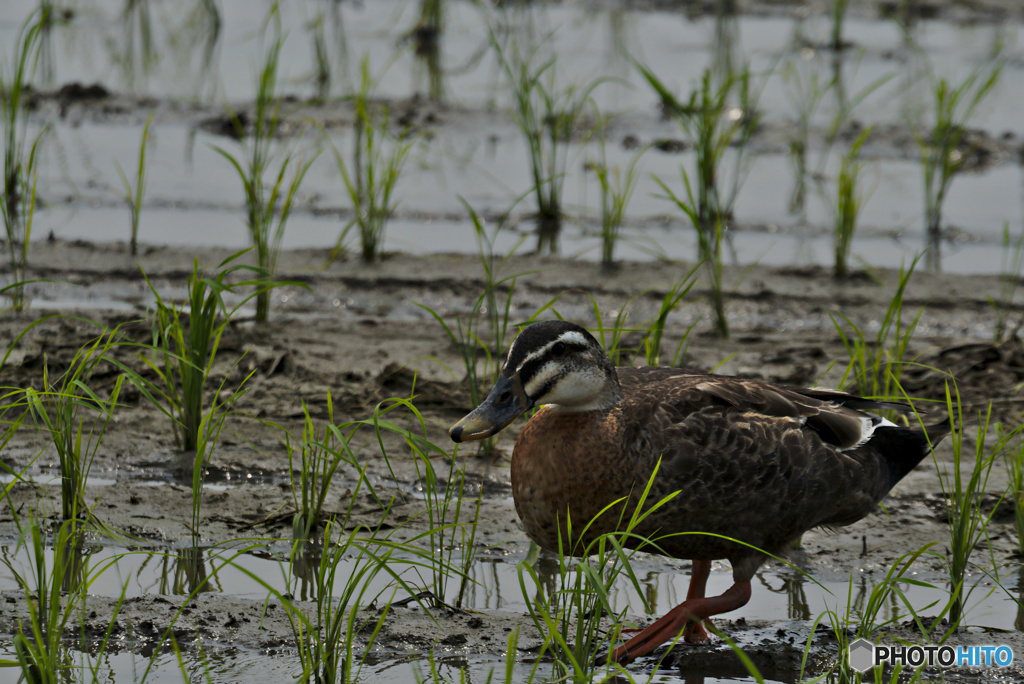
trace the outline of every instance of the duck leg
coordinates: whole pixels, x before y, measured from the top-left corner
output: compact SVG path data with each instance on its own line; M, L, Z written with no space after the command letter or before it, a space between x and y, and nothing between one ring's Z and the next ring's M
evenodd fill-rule
M705 598L706 583L710 574L711 562L706 560L693 560L691 568L691 578L687 594L686 601ZM707 641L708 637L702 621L688 623L684 630L684 640L688 643L702 643ZM711 623L708 618L704 622Z
M704 598L707 580L710 573L711 561L693 560L691 568L691 578L688 588L686 600ZM687 623L684 635L687 643L704 643L707 639L707 634L703 627L702 622ZM644 628L621 628L619 634L624 635L628 634L632 635L642 632ZM707 618L704 622L711 623Z
M637 658L653 651L663 644L672 640L683 631L689 623L702 621L710 616L734 610L744 605L750 600L751 586L749 581L737 582L720 596L707 598L689 598L625 643L610 652L607 658L600 658L600 662L615 662L627 664Z

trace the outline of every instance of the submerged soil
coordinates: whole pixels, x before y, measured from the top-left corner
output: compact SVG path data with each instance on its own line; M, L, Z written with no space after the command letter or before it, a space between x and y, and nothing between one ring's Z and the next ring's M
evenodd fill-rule
M232 390L253 372L209 465L208 488L203 498L202 543L212 546L243 538L260 538L287 550L293 507L282 428L300 434L304 403L317 423L328 418L327 394L331 393L335 422L365 419L391 397L412 397L432 442L448 449L447 428L471 408L458 349L420 303L448 319L468 312L484 286L484 272L476 257L387 255L376 265L345 258L325 266L323 252L284 252L278 275L295 283L274 291L270 322L256 325L246 307L227 328L209 382ZM836 386L848 358L833 321L846 317L872 339L896 289L898 274L881 270L836 281L825 270L751 268L726 270L731 339L713 336L702 282L668 318L661 362L670 362L690 326L681 365L788 384ZM127 340L150 342L146 314L152 298L125 246L53 241L33 246L33 277L52 281L33 285L30 313L0 318L0 348L10 350L0 373L0 386L42 388L44 366L52 376L65 368L78 348L108 327L118 326ZM906 368L905 383L911 396L939 400L945 395L945 369L955 373L964 402L967 454L973 449L974 414L992 402L995 418L1015 426L1021 412L1024 351L1014 335L992 344L994 310L988 298L999 299L1000 279L921 273L915 274L906 292L904 322L918 321L908 354L922 365ZM176 451L170 421L128 384L94 462L89 496L101 521L131 536L133 548L181 549L190 543L191 455ZM941 487L934 467L924 463L898 485L877 513L846 529L809 531L791 560L815 579L844 581L853 574L877 583L898 557L933 542L938 555L921 557L913 567L918 576L940 577L948 537ZM522 274L511 297L511 321L523 322L540 309L595 327L594 301L606 323L628 305L627 325L641 328L656 315L663 295L690 270L675 263L623 263L611 271L567 258L524 256L510 259L502 275ZM511 631L519 625L521 657L530 658L540 643L527 615L519 612L442 610L429 619L415 603L391 610L376 649L389 658L438 646L445 654L488 654L500 659ZM268 652L289 647L292 631L281 610L225 592L197 598L174 626L180 642L195 638ZM506 431L494 453L483 457L471 446L457 453L468 464L471 496L483 491L477 542L490 555L518 562L529 548L515 513L508 485L508 457L521 420ZM399 497L391 514L396 538L406 539L424 530L422 484L408 448L399 437L384 437L392 471L385 465L373 431L364 428L352 442L378 491ZM745 620L741 609L716 623L737 638L769 679L795 679L811 626L808 620ZM121 646L146 652L173 621L185 598L157 593L128 599L117 624L137 639ZM229 254L150 247L137 260L164 297L181 298L188 273L181 267L196 256L209 268ZM682 675L744 676L745 670L726 645L717 641L705 646L680 646L663 664ZM57 458L46 434L26 427L3 451L3 462L40 480L58 471ZM1011 509L1006 502L1000 504L977 559L1013 579L1020 565ZM42 506L57 521L60 488L51 484L15 484L9 496L16 511ZM1024 655L1024 639L1019 631L994 634L974 627L953 637L953 643L1006 643ZM7 591L0 605L0 632L11 634L26 607L19 591ZM353 469L339 473L325 508L344 512L352 495ZM351 524L377 525L381 508L365 491L357 497ZM812 665L821 668L835 656L835 642L821 628L813 638ZM86 628L102 635L114 601L95 598ZM644 555L636 564L644 570L686 573L684 563ZM101 365L89 384L101 397L114 386L118 369ZM1008 477L1000 459L988 485L990 510L1005 489ZM121 347L114 356L145 374L137 349ZM0 536L12 542L18 535L9 512L0 516ZM893 637L920 640L910 622L889 627ZM929 423L945 419L942 406L921 404ZM388 415L405 428L419 425L406 409ZM940 463L950 462L948 442L936 452ZM1015 306L1008 312L1011 330L1023 313ZM626 333L623 345L637 345L640 333ZM654 658L636 663L638 672L655 667ZM435 456L435 469L447 473L446 458ZM726 564L716 564L715 573L729 573Z

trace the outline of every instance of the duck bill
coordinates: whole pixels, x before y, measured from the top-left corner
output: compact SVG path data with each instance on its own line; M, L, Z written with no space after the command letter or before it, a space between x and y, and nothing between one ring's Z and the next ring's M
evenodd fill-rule
M452 440L458 443L483 439L492 436L500 431L527 410L533 406L533 402L526 396L518 377L508 378L500 375L498 380L488 396L477 408L450 428L449 433Z

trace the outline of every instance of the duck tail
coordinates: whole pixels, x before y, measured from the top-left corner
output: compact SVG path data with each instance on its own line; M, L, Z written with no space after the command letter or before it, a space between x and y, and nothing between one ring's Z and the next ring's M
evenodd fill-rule
M870 443L881 454L889 468L889 485L890 489L919 464L951 431L951 424L947 421L919 429L914 429L895 426L878 426L871 436Z

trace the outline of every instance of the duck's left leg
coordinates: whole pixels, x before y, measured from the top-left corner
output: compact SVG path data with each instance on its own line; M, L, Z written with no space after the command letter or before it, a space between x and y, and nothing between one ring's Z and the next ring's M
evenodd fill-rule
M705 598L706 583L710 574L711 561L703 560L692 560L691 577L686 599L688 601L695 599ZM708 637L703 622L710 624L709 618L704 621L691 622L687 624L684 631L684 640L688 643L702 643L707 641Z
M686 600L705 598L706 584L710 573L711 561L693 560L691 567L691 575ZM685 641L689 643L704 643L708 638L702 622L693 622L686 625L684 635ZM621 628L620 635L637 634L643 631L643 628ZM706 623L710 624L710 619L704 619Z
M750 580L736 583L720 596L705 598L689 598L625 643L609 653L606 659L600 657L599 662L616 662L627 664L636 658L650 653L666 642L671 641L684 631L689 623L699 622L711 616L734 610L746 604L750 600L751 590Z

